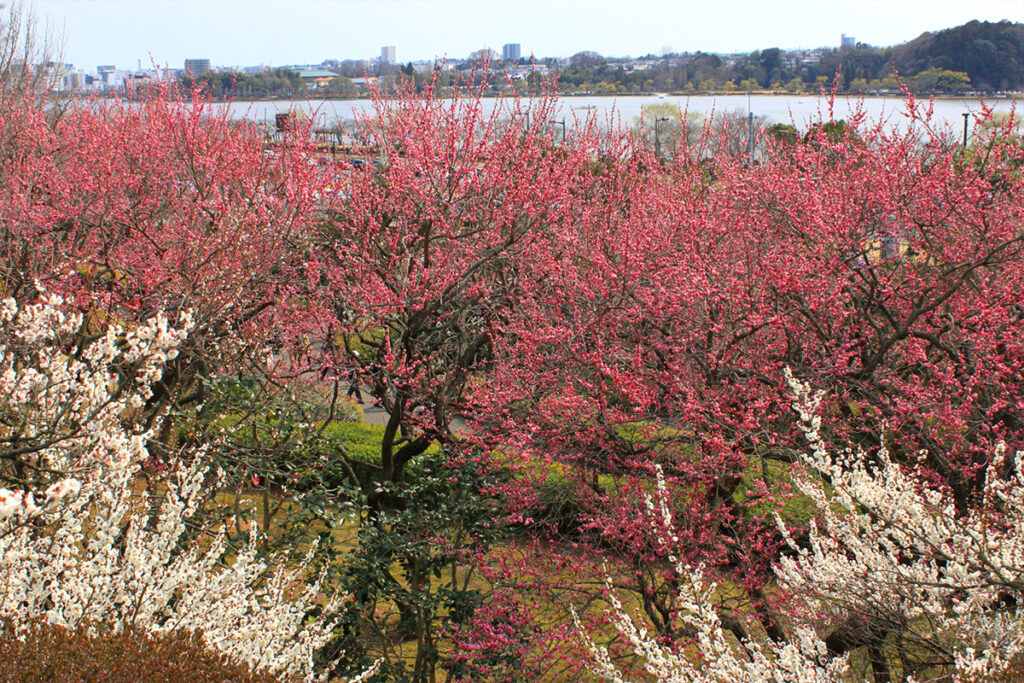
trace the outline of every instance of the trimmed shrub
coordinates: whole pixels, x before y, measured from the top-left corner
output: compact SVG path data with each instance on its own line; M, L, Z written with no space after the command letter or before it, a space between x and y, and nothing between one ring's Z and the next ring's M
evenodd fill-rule
M154 634L130 627L119 632L90 635L89 629L80 627L72 631L56 625L39 624L25 632L23 640L7 632L0 637L0 683L84 683L102 681L106 683L179 683L184 680L193 683L215 683L240 682L267 683L292 680L278 677L270 673L254 671L244 662L237 662L204 646L198 634L182 631Z

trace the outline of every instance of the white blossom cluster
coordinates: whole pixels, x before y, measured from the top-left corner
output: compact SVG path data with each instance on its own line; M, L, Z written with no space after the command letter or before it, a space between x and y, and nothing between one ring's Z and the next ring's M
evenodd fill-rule
M816 503L821 522L811 524L808 544L798 545L781 519L776 520L795 555L781 559L775 570L780 585L804 605L793 613L795 626L788 643L729 642L712 601L715 585L704 581L702 569L677 565L678 576L685 577L679 596L684 611L680 618L695 636L696 654L674 654L636 624L612 593L613 622L657 681L669 682L838 681L848 666L847 656L831 657L818 631L851 615L866 621L898 622L921 648L947 654L952 664L951 681L979 681L1000 673L1024 655L1024 618L1018 606L1024 598L1024 453L1016 453L1008 474L1004 448L999 446L989 467L981 501L966 514L959 514L949 493L928 483L920 472L909 472L893 461L884 447L870 458L860 450L831 453L821 437L817 411L821 398L787 371L802 429L812 449L799 457L809 469L794 473L798 488ZM658 505L648 499L648 509L662 516L655 525L670 545L672 524L666 487L659 469L657 489ZM606 650L582 635L594 658L594 672L614 681L624 681Z
M43 470L75 474L61 478L39 497L29 490L0 490L0 623L17 631L38 620L70 628L121 628L129 624L153 632L181 629L198 631L209 647L263 670L313 679L313 654L330 639L334 625L329 619L307 619L311 607L318 604L329 614L338 601L321 602L320 580L303 586L313 551L299 567L271 571L257 553L257 529L252 525L248 544L234 555L227 551L223 528L204 548L200 541L181 544L188 522L196 512L210 479L206 467L173 463L161 505L155 509L136 495L133 487L151 432L130 429L124 417L145 398L188 329L172 330L163 315L132 331L110 324L105 335L72 357L58 349L57 341L81 328L81 317L63 314L58 296L20 309L11 300L0 302L0 402L4 433L37 442L33 457ZM138 368L130 394L119 390L114 363ZM355 680L371 676L372 668Z
M204 550L195 542L182 550L179 543L201 500L208 479L206 468L178 466L167 486L165 501L156 511L140 504L132 488L139 465L124 460L94 472L83 484L77 496L55 510L36 515L46 526L45 534L38 534L35 525L23 524L0 530L0 582L7 588L0 598L0 621L16 627L37 618L72 629L100 624L113 630L131 624L153 632L182 630L201 631L205 644L255 667L281 673L311 675L314 652L329 640L334 624L324 619L307 622L306 615L320 593L319 580L298 591L308 565L268 572L268 564L258 557L256 527L252 525L249 543L228 561L223 529ZM323 607L329 612L338 606L334 600Z
M846 657L830 658L824 645L812 627L799 626L790 642L780 645L768 640L763 644L748 638L738 645L726 635L713 600L718 585L705 580L702 567L688 567L672 558L678 576L684 577L679 590L680 620L693 636L696 652L673 652L658 641L657 635L636 624L612 589L612 579L607 578L608 598L612 606L612 623L641 659L647 672L663 683L833 683L841 678L847 669ZM657 533L663 536L664 547L671 547L676 540L671 536L673 525L668 493L661 467L656 465L658 503L646 496L647 510L656 516ZM577 621L577 630L593 657L593 672L616 683L625 683L626 679L615 666L607 649L598 645L582 629Z
M126 429L122 418L152 395L150 386L160 378L165 362L177 356L177 347L192 325L187 313L176 331L162 313L132 331L110 324L102 337L84 345L71 343L83 333L83 316L78 313L65 314L63 298L53 295L38 303L19 307L10 299L0 300L0 440L0 453L8 480L22 480L23 490L0 489L0 519L22 512L30 514L36 509L36 495L29 487L49 480L52 485L45 492L45 503L52 504L78 489L78 477L127 453L136 461L142 456L147 435ZM119 377L116 368L133 368L135 378Z
M847 668L846 657L829 658L825 645L810 627L799 627L791 641L781 646L769 641L763 645L752 640L744 640L742 653L726 635L713 603L713 595L718 588L714 583L705 581L700 567L690 570L679 564L676 570L689 579L679 591L682 622L695 634L696 653L674 653L666 648L644 628L636 625L613 592L609 599L613 608L612 622L637 654L642 657L646 671L662 683L745 683L764 682L787 683L833 683L841 679ZM593 658L594 672L616 683L625 683L625 679L614 665L607 649L599 645L580 631Z
M870 458L858 449L831 454L821 438L817 410L821 397L787 372L787 379L796 397L794 405L811 448L800 457L814 471L796 475L797 486L821 510L821 523L812 525L807 548L786 537L796 556L782 558L776 570L780 583L792 592L807 597L813 610L837 619L853 614L869 619L898 620L918 643L954 656L956 680L974 680L999 673L1015 658L1024 654L1024 616L1016 606L1024 596L1024 453L1018 452L1007 468L1005 448L999 445L988 468L982 496L964 513L958 511L950 493L927 482L920 472L909 471L893 461L884 446Z

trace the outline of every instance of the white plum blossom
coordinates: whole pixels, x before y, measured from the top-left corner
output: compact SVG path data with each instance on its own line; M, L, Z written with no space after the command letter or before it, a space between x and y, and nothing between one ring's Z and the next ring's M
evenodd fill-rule
M56 482L46 489L45 494L48 503L53 502L58 502L68 497L73 497L77 495L81 488L81 483L73 477Z
M3 487L0 491L0 520L10 517L16 513L22 506L24 496L23 492L11 491Z
M656 680L667 683L698 682L839 681L847 666L847 656L831 656L820 633L823 626L853 615L866 621L897 619L918 646L943 655L951 681L978 681L997 675L1024 656L1024 496L1024 452L1015 454L1007 475L1005 448L999 445L989 466L981 501L965 515L959 514L948 492L931 484L920 472L908 471L892 460L884 446L869 459L862 450L831 451L822 439L817 411L821 397L785 372L796 399L794 405L811 450L799 454L804 468L793 471L798 489L814 502L821 516L810 526L808 543L799 546L781 519L777 523L794 554L780 560L775 570L779 585L794 597L793 630L787 643L728 640L713 603L714 584L705 581L702 568L677 565L684 622L695 636L699 659L674 653L636 624L612 592L612 621ZM665 485L659 471L655 501L648 498L648 511L661 514L656 530L670 548L672 523ZM624 681L608 654L577 626L593 657L592 670L611 681Z
M975 680L998 673L1024 652L1024 617L1018 606L1024 598L1024 452L1014 455L1007 475L1005 446L997 446L987 472L981 499L964 514L958 512L950 493L929 483L923 475L894 463L884 445L869 458L859 449L830 453L820 434L820 418L816 413L821 397L787 371L787 379L796 397L794 406L811 449L800 456L811 472L797 473L796 484L821 510L821 520L811 528L808 547L800 547L786 536L795 556L782 558L776 570L781 586L807 599L811 610L838 619L854 614L862 618L886 620L896 616L916 642L938 652L947 652L955 662L953 680Z
M329 615L338 605L338 598L324 599L320 580L308 581L313 549L298 566L273 568L257 553L258 530L253 524L247 545L229 554L223 529L208 542L182 543L185 531L215 479L201 464L203 453L191 453L193 465L172 462L159 507L135 494L138 470L148 456L146 444L156 426L146 430L131 426L132 408L141 406L192 324L185 315L180 329L172 329L163 314L131 330L111 323L103 335L69 354L66 339L81 330L82 316L64 312L62 299L52 296L20 309L12 300L0 300L0 425L9 443L25 444L37 469L60 474L42 493L39 507L31 490L0 489L0 624L19 632L38 620L66 627L118 629L131 625L154 633L182 629L200 632L207 646L263 670L315 680L312 655L330 639L335 625L329 618L308 618L314 605ZM116 372L123 367L136 367L132 383L122 384ZM373 675L373 667L355 680Z
M747 639L738 644L726 635L713 601L718 585L705 579L703 567L689 567L677 561L675 571L682 579L678 594L681 620L693 636L696 649L700 654L699 664L691 655L671 651L644 627L636 624L614 592L611 577L607 578L612 623L642 661L646 671L660 683L832 683L841 679L847 668L846 656L829 658L825 645L811 628L799 626L790 642L780 645L768 640L764 644ZM673 521L669 505L669 498L661 466L656 466L656 501L650 496L645 496L647 508L657 519L657 531L665 547L673 548ZM625 679L614 665L607 649L596 644L583 630L577 620L576 629L592 656L592 668L595 673L616 683L625 683Z
M319 579L303 585L310 558L291 569L270 569L267 561L259 557L257 528L252 525L249 541L231 560L225 558L225 536L223 528L203 550L197 542L182 549L180 542L190 518L197 510L209 480L206 468L178 466L168 482L164 503L155 511L140 503L132 488L139 467L126 459L95 471L73 500L51 512L37 512L49 531L41 537L32 524L0 526L0 580L6 588L0 598L0 622L18 627L34 617L72 629L100 624L116 630L130 624L154 632L182 630L200 631L206 645L264 670L312 677L313 654L330 639L334 624L324 619L307 621L306 615L322 593ZM328 613L339 605L336 598L322 605Z
M110 461L113 454L129 451L135 460L142 456L148 433L130 428L125 418L152 395L151 385L161 377L167 352L177 347L193 325L189 313L182 314L179 329L172 329L162 313L133 329L110 323L100 337L86 344L75 343L85 335L83 315L65 312L63 298L53 295L19 308L12 299L0 301L0 429L4 445L0 449L6 467L16 460L26 472L50 474L48 485L60 479L78 477ZM134 369L134 378L119 377L121 368ZM33 474L31 483L40 483L41 475Z

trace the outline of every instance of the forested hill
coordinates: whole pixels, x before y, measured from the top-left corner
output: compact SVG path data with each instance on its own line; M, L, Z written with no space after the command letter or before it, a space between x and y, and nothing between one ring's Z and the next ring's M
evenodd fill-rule
M1007 91L1024 90L1024 25L1007 21L997 23L974 21L961 26L932 33L925 33L907 43L895 46L878 47L860 43L852 47L785 50L773 47L740 54L676 53L658 56L650 54L637 59L605 57L590 51L572 55L567 64L547 59L548 66L559 73L559 88L564 92L624 93L655 92L693 92L766 90L795 92L816 92L835 83L840 92L862 94L899 91L897 73L905 86L920 94Z
M972 21L964 25L934 33L925 33L909 42L892 49L893 60L901 74L911 76L930 69L964 72L968 75L972 87L977 90L1020 90L1024 85L1024 25L1005 21L996 23Z

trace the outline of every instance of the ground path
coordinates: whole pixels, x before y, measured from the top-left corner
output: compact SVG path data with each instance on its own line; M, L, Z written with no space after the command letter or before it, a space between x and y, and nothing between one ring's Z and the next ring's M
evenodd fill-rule
M360 405L363 410L365 423L384 426L388 423L389 415L386 410L380 405L376 405L367 387L363 386L361 390L363 400ZM465 421L462 417L457 416L452 419L452 431L466 431L467 427Z

